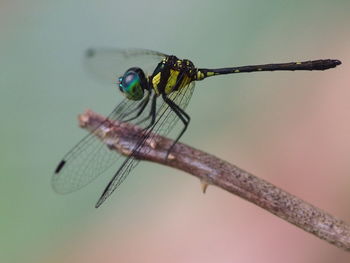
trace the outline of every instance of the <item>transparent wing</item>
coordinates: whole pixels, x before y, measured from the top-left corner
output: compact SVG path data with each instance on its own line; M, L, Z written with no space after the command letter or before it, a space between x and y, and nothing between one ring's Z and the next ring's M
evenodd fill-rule
M53 188L56 192L64 194L72 192L81 188L89 183L96 178L110 167L117 162L120 157L121 156L112 151L95 136L92 132L86 136L65 155L57 167L52 178L52 184ZM117 120L123 120L125 113L130 111L136 107L137 102L125 99L108 115L107 119L112 121ZM103 121L100 125L105 123Z
M74 147L67 153L57 167L52 179L52 185L55 191L63 194L72 192L81 188L89 183L113 165L118 163L121 156L110 150L92 133L85 137ZM166 55L155 51L140 49L127 49L97 48L95 49L89 49L86 53L85 64L89 72L102 82L110 84L117 81L117 78L124 74L127 69L134 66L142 67L146 74L151 74L157 65ZM137 102L124 99L112 112L107 118L111 120L123 120L127 113L134 112L137 106ZM149 111L149 105L140 117L143 118Z
M118 78L124 74L126 70L132 67L139 67L144 71L146 75L151 75L159 62L166 56L165 54L155 51L143 49L128 49L106 48L91 48L86 51L84 62L86 68L89 73L102 83L110 85L116 83Z
M139 162L139 160L133 158L133 153L142 147L146 141L152 140L155 135L157 134L165 136L172 130L179 119L178 117L164 101L160 106L157 111L157 118L156 122L139 141L136 146L131 155L127 157L116 173L107 186L96 204L96 208L100 206L113 192L124 180L133 168L135 168ZM188 86L176 92L174 92L168 97L171 99L178 105L183 109L186 109L194 90L195 83L191 82Z

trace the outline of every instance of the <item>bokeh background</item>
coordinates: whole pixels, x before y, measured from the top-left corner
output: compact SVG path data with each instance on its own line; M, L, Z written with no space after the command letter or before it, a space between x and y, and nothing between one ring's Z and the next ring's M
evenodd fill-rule
M217 67L326 58L336 58L343 61L343 65L335 70L320 72L286 72L242 74L212 78L197 84L188 112L192 117L192 123L182 141L227 160L259 176L350 223L350 30L350 2L346 0L275 1L243 0L211 1L207 0L91 1L0 0L0 115L1 121L0 156L0 262L211 262L349 262L349 254L324 242L265 211L216 187L209 187L206 194L202 194L198 179L176 170L149 163L140 164L123 184L103 206L96 210L93 206L112 174L105 174L87 187L71 195L62 196L54 193L49 184L52 172L64 153L86 133L77 127L76 116L88 107L106 115L121 99L121 95L111 86L100 85L87 75L82 64L83 52L90 47L138 47L152 49L190 59L200 67Z

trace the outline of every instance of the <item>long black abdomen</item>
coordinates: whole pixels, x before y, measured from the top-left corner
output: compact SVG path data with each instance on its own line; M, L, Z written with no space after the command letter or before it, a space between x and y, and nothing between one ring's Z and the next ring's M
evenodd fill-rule
M236 67L225 68L213 69L198 69L197 80L200 80L204 78L216 75L225 74L244 73L264 71L284 71L307 70L325 70L333 68L341 64L341 61L337 60L329 59L325 59L321 60L318 60L299 62L282 63L274 64L270 64L256 65Z

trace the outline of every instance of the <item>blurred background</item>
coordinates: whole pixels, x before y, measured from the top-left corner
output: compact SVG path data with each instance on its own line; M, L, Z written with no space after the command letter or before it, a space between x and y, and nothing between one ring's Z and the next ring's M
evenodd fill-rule
M350 55L350 2L346 0L274 1L242 0L212 1L206 0L150 1L80 1L0 0L0 92L1 143L0 152L0 262L241 262L349 262L349 254L305 232L246 201L215 187L210 187L204 196L201 191L199 180L180 171L150 163L141 163L114 194L97 210L94 205L112 174L106 174L80 191L64 196L54 193L50 184L52 172L62 157L86 132L77 127L76 115L89 108L106 115L122 98L114 87L97 84L84 70L82 59L84 51L90 47L136 47L152 49L190 59L199 67L219 67L326 58L335 58L344 61L339 68L323 72L277 72L242 74L212 78L198 83L187 112L192 116L192 122L182 141L235 164L350 223Z

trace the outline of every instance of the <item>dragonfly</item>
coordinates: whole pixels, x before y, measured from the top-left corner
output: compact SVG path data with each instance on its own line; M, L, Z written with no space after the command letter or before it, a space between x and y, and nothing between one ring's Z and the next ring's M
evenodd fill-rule
M206 68L197 68L189 59L180 59L173 55L167 55L156 51L141 49L94 48L86 51L86 65L89 71L100 80L106 83L113 83L125 97L107 117L104 121L128 122L142 127L143 131L139 136L133 150L127 157L113 151L91 132L81 140L65 155L56 168L52 177L52 187L58 193L65 194L73 192L87 185L107 170L113 170L114 174L102 193L95 206L99 207L118 187L139 162L134 156L136 152L140 150L147 141L151 140L156 135L168 135L174 128L179 119L183 125L169 150L168 154L185 132L190 122L190 116L185 110L192 96L196 82L215 76L229 74L270 71L328 70L340 65L341 61L334 59L323 59L306 61L219 68L212 69Z

